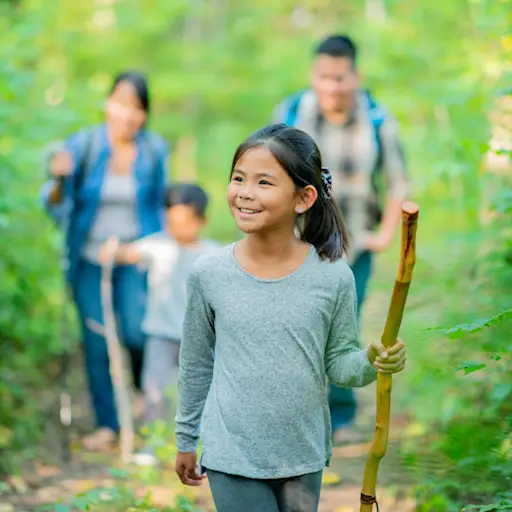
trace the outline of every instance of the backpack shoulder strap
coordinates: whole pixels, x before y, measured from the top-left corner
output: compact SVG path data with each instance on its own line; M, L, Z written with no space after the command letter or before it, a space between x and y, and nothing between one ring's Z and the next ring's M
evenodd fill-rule
M95 155L97 153L99 144L98 130L95 126L94 128L88 128L84 130L83 139L83 146L77 168L77 177L75 183L75 188L77 192L82 186L85 179L90 172L94 161Z
M382 151L381 128L387 116L386 110L379 105L368 91L366 91L367 101L368 99L369 115L370 119L374 132L375 140L377 145L378 155L376 167L376 170L379 170L382 166L382 162L383 156Z
M285 108L286 110L283 122L289 126L293 126L296 124L300 103L304 94L304 91L300 91L292 96L285 100Z

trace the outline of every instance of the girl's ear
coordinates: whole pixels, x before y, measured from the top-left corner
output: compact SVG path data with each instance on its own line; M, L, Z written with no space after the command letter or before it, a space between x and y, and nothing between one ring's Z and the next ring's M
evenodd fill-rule
M315 187L310 184L303 189L299 191L297 201L295 207L295 212L298 214L303 214L311 208L318 198L318 193Z

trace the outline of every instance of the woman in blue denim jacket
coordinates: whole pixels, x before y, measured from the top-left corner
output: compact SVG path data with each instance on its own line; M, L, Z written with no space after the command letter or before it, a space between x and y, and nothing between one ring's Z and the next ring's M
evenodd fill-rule
M98 429L83 440L86 448L101 449L115 442L119 428L109 367L106 341L98 327L103 325L100 292L101 267L98 260L100 248L111 237L117 237L122 244L162 230L164 184L166 177L167 145L162 138L145 130L150 107L149 93L145 78L137 73L129 72L116 77L106 104L106 124L79 131L67 140L63 149L54 153L50 162L51 179L44 185L41 194L46 210L64 228L66 240L66 274L80 318L83 340L86 371ZM146 274L135 266L125 265L115 267L113 277L113 292L114 306L121 337L130 355L134 384L139 388L145 337L141 328L146 302Z

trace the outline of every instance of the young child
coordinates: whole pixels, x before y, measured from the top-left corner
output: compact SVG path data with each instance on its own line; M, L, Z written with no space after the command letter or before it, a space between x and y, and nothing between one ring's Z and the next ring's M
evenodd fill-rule
M143 327L145 333L148 337L145 348L142 381L146 404L146 419L148 423L158 420L169 421L171 412L169 400L166 395L175 378L186 302L186 281L196 260L201 256L218 248L216 242L200 239L200 234L206 222L205 214L208 201L207 195L199 186L191 184L178 184L168 187L165 196L165 206L167 210L167 226L166 231L145 237L128 245L120 246L116 253L116 262L145 265L148 269L148 300ZM148 446L134 456L134 462L145 465L154 464L156 460L152 448Z
M337 207L331 196L331 175L322 165L320 153L313 140L302 131L279 124L261 129L240 145L234 156L228 193L230 211L246 238L198 262L188 281L188 295L180 357L179 396L176 429L178 451L176 470L183 484L199 485L206 471L218 512L313 512L317 510L323 469L331 459L331 433L326 388L328 381L340 386L355 387L367 385L376 379L377 371L399 373L405 366L405 346L400 340L387 350L377 341L363 350L359 349L356 296L353 274L341 257L346 247L347 236ZM201 468L196 467L196 452L200 419L202 444Z

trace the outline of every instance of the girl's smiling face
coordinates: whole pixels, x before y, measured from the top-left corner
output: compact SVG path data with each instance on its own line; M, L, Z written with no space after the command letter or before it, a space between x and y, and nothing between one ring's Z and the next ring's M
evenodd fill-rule
M232 173L227 195L229 207L237 225L246 234L276 231L288 227L293 230L297 213L303 202L301 195L291 178L268 149L262 146L247 150L236 163ZM307 209L304 205L303 212Z

